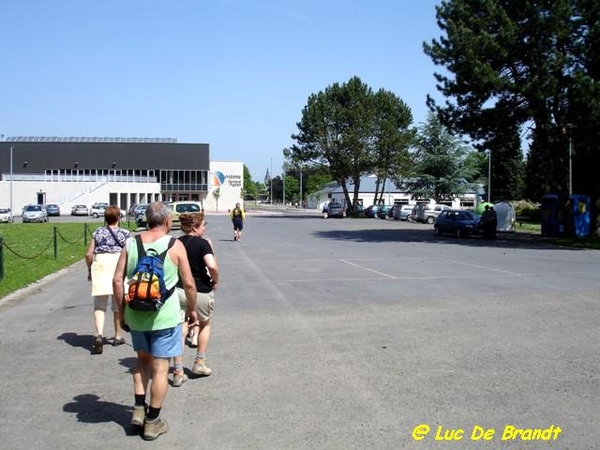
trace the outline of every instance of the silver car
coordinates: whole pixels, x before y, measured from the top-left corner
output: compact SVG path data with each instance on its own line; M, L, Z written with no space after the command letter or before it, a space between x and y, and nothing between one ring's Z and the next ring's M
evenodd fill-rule
M22 216L22 223L39 222L48 222L48 217L47 212L42 205L27 205L24 210Z
M414 208L414 205L399 205L395 208L394 213L394 220L401 220L406 221L408 220L410 215Z
M451 207L446 205L440 204L424 204L422 205L418 205L417 208L416 221L422 223L433 224L438 215L443 211L447 210L451 210Z

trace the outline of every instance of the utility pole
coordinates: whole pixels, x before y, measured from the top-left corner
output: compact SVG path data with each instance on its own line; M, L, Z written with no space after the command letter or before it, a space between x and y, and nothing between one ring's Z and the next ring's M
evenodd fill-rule
M487 200L490 204L491 202L491 176L492 156L492 152L490 148L488 151L488 196Z

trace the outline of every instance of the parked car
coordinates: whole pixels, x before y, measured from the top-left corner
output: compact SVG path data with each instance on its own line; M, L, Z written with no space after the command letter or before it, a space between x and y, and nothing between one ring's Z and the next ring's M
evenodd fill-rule
M144 227L147 225L146 212L148 205L149 204L140 204L135 208L134 213L134 219L138 227Z
M417 207L416 221L422 223L433 224L438 215L443 211L452 209L449 206L441 204L422 204Z
M89 215L94 218L104 217L106 208L110 205L104 204L93 204L89 211ZM124 214L123 210L120 210L120 218L122 219L124 218Z
M326 205L328 206L327 210L324 214L324 218L331 218L333 217L344 218L345 214L345 209L340 202L333 202Z
M104 217L104 215L105 209L110 205L106 202L95 202L89 209L89 215L94 218ZM123 216L121 213L121 217Z
M22 219L22 223L39 222L48 222L48 215L46 211L42 205L36 205L32 204L26 206L23 212Z
M361 204L357 204L354 211L353 211L351 206L349 205L346 210L346 216L350 216L351 215L355 217L364 217L364 213L365 209L363 205Z
M180 227L180 222L179 217L182 213L191 212L199 212L203 210L203 206L200 202L190 201L175 201L177 202L168 203L172 211L172 217L173 227Z
M379 208L378 205L369 205L365 210L365 217L371 218L375 218L377 216L377 212Z
M405 221L409 220L409 217L411 213L415 207L414 205L398 205L398 206L394 211L394 220L401 220Z
M387 218L389 219L393 219L394 215L396 210L401 207L401 205L395 204L388 210L387 214Z
M443 233L450 233L455 235L460 238L472 234L478 233L480 228L480 217L472 211L466 210L450 210L441 211L435 221L434 227L436 235L440 235Z
M89 215L93 217L93 218L104 217L105 210L107 206L108 205L95 205L97 204L93 205L92 206L89 211Z
M0 223L10 223L11 219L11 212L10 208L1 208L0 211Z
M73 216L87 216L88 214L88 209L86 205L76 205L72 207L71 214Z
M391 205L387 205L383 204L381 206L380 204L376 214L378 218L382 219L386 219L388 211L390 210L392 206Z
M48 216L60 216L60 207L56 204L47 204L46 207L46 209Z

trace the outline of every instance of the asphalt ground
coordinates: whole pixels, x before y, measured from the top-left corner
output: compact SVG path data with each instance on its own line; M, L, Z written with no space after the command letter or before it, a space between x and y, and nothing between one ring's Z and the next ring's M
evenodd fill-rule
M0 449L43 449L187 448L216 449L560 449L591 450L600 448L600 276L600 251L558 248L526 235L503 235L493 242L476 237L460 240L452 236L435 237L431 226L375 219L322 219L317 213L250 215L241 243L232 241L231 224L224 215L208 215L208 233L215 244L221 275L208 359L213 375L191 379L180 388L170 388L161 414L170 424L170 432L150 444L129 427L133 401L131 369L136 358L129 343L119 347L105 346L104 355L92 355L92 300L83 261L0 302ZM186 365L189 372L195 352L186 348ZM105 334L111 337L112 323L107 319Z

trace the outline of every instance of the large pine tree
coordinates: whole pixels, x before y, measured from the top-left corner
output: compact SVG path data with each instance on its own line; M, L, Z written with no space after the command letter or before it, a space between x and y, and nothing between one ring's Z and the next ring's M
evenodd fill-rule
M554 191L564 197L568 194L569 174L569 139L576 142L573 153L573 191L598 198L600 184L597 175L591 172L590 167L598 167L598 130L600 114L599 99L599 2L595 0L453 0L441 2L437 9L438 24L444 35L424 45L424 50L444 72L436 74L438 89L447 99L446 104L438 105L429 97L428 103L439 115L442 122L456 132L470 136L480 149L491 149L496 164L494 174L501 164L505 165L504 174L519 173L519 133L530 136L526 176L526 193L535 201L544 193ZM492 183L492 188L504 186L517 193L521 182L517 174L501 182ZM507 193L497 192L497 196L506 197Z

